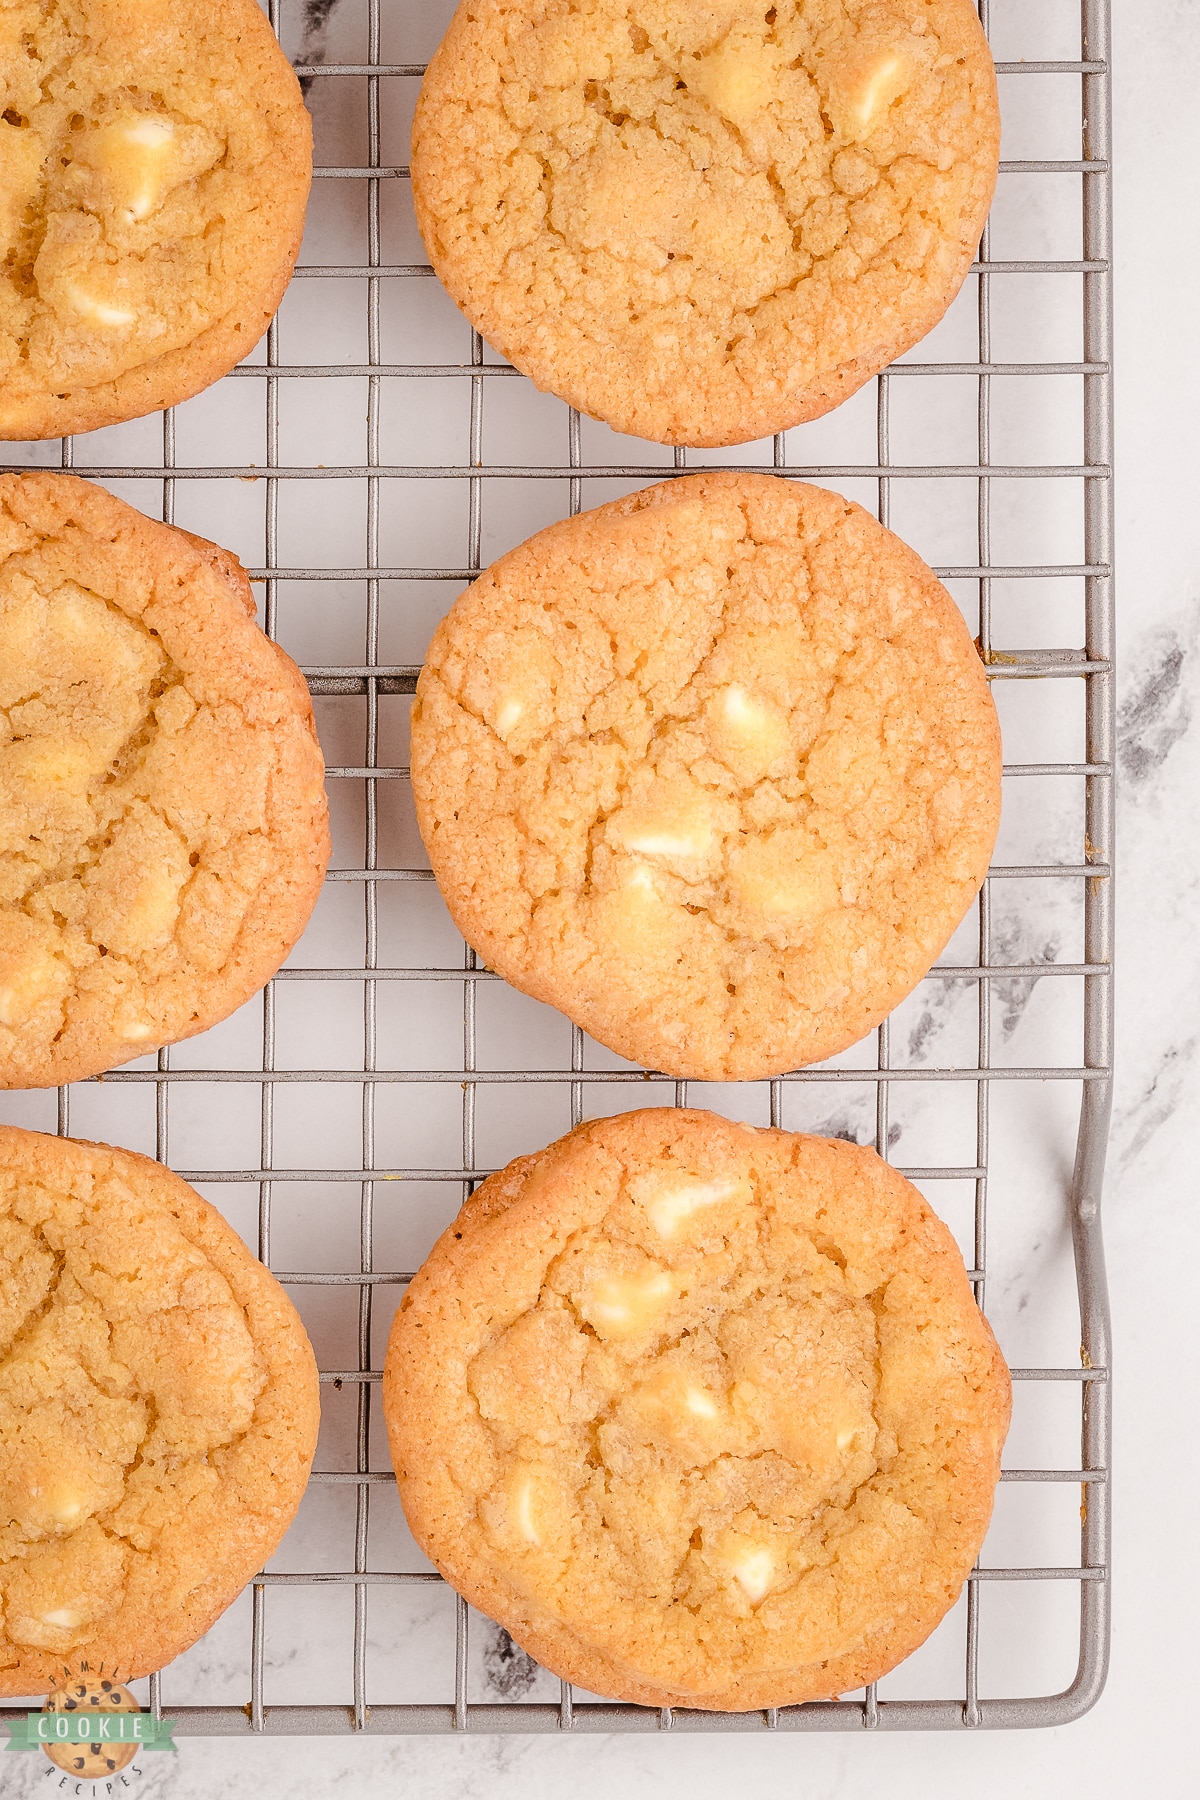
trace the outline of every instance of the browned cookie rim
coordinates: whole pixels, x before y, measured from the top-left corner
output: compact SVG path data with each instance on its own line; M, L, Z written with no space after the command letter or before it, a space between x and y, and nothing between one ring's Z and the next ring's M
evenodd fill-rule
M149 606L156 608L162 641L169 649L169 615L185 621L204 648L188 672L212 682L228 667L228 698L240 688L242 705L253 705L256 729L271 734L274 760L269 806L274 830L272 868L249 906L223 967L216 973L195 969L186 1006L177 1006L170 1031L151 1040L128 1040L111 1020L106 1035L65 1025L46 1054L22 1050L19 1025L13 1029L12 1053L0 1056L0 1088L56 1085L95 1075L156 1048L198 1034L227 1017L267 983L304 930L319 897L331 849L323 764L308 685L294 661L258 627L250 579L235 555L201 538L149 518L106 491L73 475L39 472L0 475L0 511L44 537L52 526L143 559L154 575Z
M133 1619L92 1637L73 1655L115 1666L123 1684L159 1669L201 1637L237 1597L283 1538L305 1491L315 1451L320 1417L319 1381L312 1347L297 1311L273 1274L254 1257L234 1228L178 1174L147 1157L104 1144L60 1138L0 1124L0 1172L55 1187L69 1182L72 1168L88 1173L112 1172L142 1200L163 1211L228 1282L269 1373L250 1424L263 1440L262 1488L250 1497L243 1488L228 1494L222 1513L222 1539L212 1545L197 1581L176 1611L157 1604ZM0 1695L50 1692L63 1676L64 1654L9 1645L0 1636L0 1649L16 1653L0 1666ZM169 1531L168 1549L175 1560L186 1560L194 1551L186 1520Z
M999 826L1002 763L999 726L985 670L956 603L916 552L855 503L812 485L763 474L722 471L678 477L552 525L502 556L459 596L431 639L412 712L411 776L417 820L435 878L456 926L487 964L513 986L563 1013L605 1046L632 1061L680 1079L757 1080L836 1055L864 1037L924 978L967 913L986 875ZM539 575L548 571L567 580L590 553L610 555L624 582L631 581L625 521L669 519L672 508L730 498L742 508L785 495L821 522L824 536L857 534L884 573L893 572L919 594L928 636L946 649L942 691L969 708L976 762L971 811L959 834L969 871L945 877L939 906L897 957L897 965L854 985L853 1000L809 1024L795 1010L791 1026L768 1037L738 1014L720 1048L708 1042L716 1030L711 1020L677 1021L661 995L657 1017L632 1017L593 974L564 971L529 947L530 922L508 931L507 902L521 884L503 872L503 858L481 859L479 839L495 835L499 809L485 815L473 769L468 780L449 757L443 735L425 717L432 701L445 714L463 709L455 694L442 695L442 660L469 671L473 632L496 636L495 611L538 591ZM661 540L646 533L635 550L648 579L656 572ZM608 958L604 967L627 973L620 958Z
M269 326L289 285L302 244L313 171L313 124L295 73L257 0L226 0L220 9L194 5L208 34L223 36L227 57L234 68L252 58L257 72L253 91L259 104L271 110L274 126L269 168L263 172L281 209L275 230L259 243L259 261L241 265L227 287L224 310L211 316L191 341L140 363L112 379L74 388L66 378L43 390L0 396L0 440L40 440L96 430L178 405L204 391L250 354Z
M958 219L954 245L948 237L939 281L916 302L905 279L894 286L907 299L888 323L878 326L874 308L837 356L817 361L801 382L787 356L751 359L757 380L744 377L708 402L698 397L708 370L682 361L669 382L650 369L648 356L627 355L586 307L588 352L577 346L570 362L554 341L554 314L532 313L529 297L507 294L508 270L483 263L460 221L471 213L469 163L453 190L459 211L432 196L449 158L476 139L470 115L476 96L497 91L496 64L481 47L476 28L501 30L500 17L512 10L500 0L462 1L426 71L414 117L411 157L413 195L418 225L435 273L474 327L537 386L619 432L674 445L717 447L765 438L821 416L848 398L933 329L958 294L975 258L999 172L1000 130L997 79L989 46L970 0L941 0L940 26L952 39L955 63L965 68L979 137L971 162L973 190ZM439 115L448 111L453 122L444 130ZM567 306L557 316L575 323Z
M655 1109L585 1123L543 1151L515 1159L470 1196L415 1275L393 1320L384 1366L382 1400L402 1506L415 1539L446 1580L472 1605L502 1626L535 1660L565 1681L607 1696L640 1705L745 1711L831 1698L879 1679L923 1643L958 1599L988 1526L1011 1409L1011 1380L988 1320L979 1311L960 1253L950 1233L917 1189L872 1150L838 1140L737 1125L715 1115L690 1109ZM786 1676L746 1677L726 1686L680 1690L658 1685L559 1618L460 1538L466 1502L450 1465L457 1460L461 1430L454 1419L459 1379L470 1355L457 1347L465 1335L477 1351L493 1318L506 1325L515 1315L507 1281L518 1279L532 1257L551 1255L588 1208L583 1191L596 1177L585 1161L592 1142L633 1137L641 1122L653 1120L659 1130L714 1132L716 1136L789 1140L853 1168L873 1182L882 1204L902 1210L909 1242L918 1242L923 1276L939 1282L988 1367L979 1391L977 1455L959 1485L961 1555L938 1600L917 1619L860 1649Z

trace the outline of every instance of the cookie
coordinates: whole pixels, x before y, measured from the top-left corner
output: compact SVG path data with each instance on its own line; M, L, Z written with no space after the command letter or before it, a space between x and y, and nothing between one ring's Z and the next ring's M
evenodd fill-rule
M6 0L0 21L0 438L39 438L89 431L183 401L215 381L252 350L279 305L299 250L311 177L313 132L298 84L256 0L63 0Z
M918 557L859 507L835 494L768 476L728 473L673 480L552 527L501 559L461 596L433 637L413 712L411 764L418 820L436 877L457 926L490 967L627 1058L682 1078L753 1080L832 1055L856 1041L914 987L948 941L983 880L998 826L1001 770L998 727L983 668L958 608Z
M142 1710L133 1694L120 1683L91 1672L90 1667L72 1673L65 1686L52 1691L42 1711L57 1714L85 1710L106 1713L136 1713ZM82 1743L44 1743L42 1747L52 1763L62 1771L79 1779L100 1781L128 1767L135 1759L139 1746L136 1742L125 1743L111 1740Z
M301 933L317 898L329 852L328 816L309 693L299 670L256 626L246 573L228 552L143 516L113 496L71 476L0 476L0 1088L51 1085L80 1079L207 1028L236 1009L268 980Z
M453 1586L555 1674L606 1696L648 1704L743 1710L829 1697L877 1679L923 1641L957 1598L987 1528L1011 1403L1008 1371L974 1299L955 1241L912 1186L871 1151L841 1142L740 1126L708 1113L659 1109L595 1121L484 1181L412 1281L389 1338L382 1396L402 1502L416 1540Z
M826 413L933 328L959 289L975 254L998 172L999 118L994 65L970 0L603 0L463 0L424 79L413 128L412 177L417 220L434 269L475 328L536 383L622 432L672 444L719 446L763 437Z
M275 1550L300 1503L316 1444L320 1400L314 1359L300 1320L283 1290L218 1213L168 1168L126 1152L0 1126L0 1600L0 1693L25 1695L56 1687L67 1664L119 1670L124 1682L160 1668L204 1633Z

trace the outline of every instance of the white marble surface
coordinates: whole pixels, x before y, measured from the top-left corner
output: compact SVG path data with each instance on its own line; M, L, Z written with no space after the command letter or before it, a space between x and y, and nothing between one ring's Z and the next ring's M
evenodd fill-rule
M1196 1592L1191 1524L1197 1465L1184 1328L1198 1238L1190 1120L1197 1098L1200 955L1188 916L1200 892L1200 852L1186 807L1200 772L1200 728L1193 719L1200 596L1199 453L1191 440L1200 392L1187 329L1200 270L1200 123L1193 92L1200 61L1200 7L1195 0L1115 0L1121 754L1119 1091L1105 1217L1116 1335L1115 1609L1112 1678L1096 1710L1074 1726L1039 1734L833 1736L182 1741L179 1758L145 1757L131 1786L153 1796L322 1795L338 1786L372 1798L410 1790L434 1800L560 1793L716 1796L749 1788L819 1800L896 1796L1122 1796L1135 1786L1166 1800L1193 1790L1184 1689ZM1072 1359L1066 1257L1040 1248L1035 1207L994 1300L1011 1360ZM328 1593L296 1597L290 1650L281 1638L270 1659L278 1698L323 1699L321 1645L327 1641L340 1701L345 1659ZM248 1622L243 1601L187 1660L188 1698L243 1701ZM91 1090L77 1090L71 1127L150 1149L141 1090L109 1088L102 1121L90 1123ZM293 1566L345 1566L335 1500L328 1491L286 1548ZM1064 1625L1051 1609L1033 1616L1044 1642L1014 1621L1001 1647L1010 1681L1055 1661ZM307 663L359 659L307 598L282 633ZM1056 1028L1041 999L1046 983L1008 995L1000 1050L1045 1044ZM1071 917L1015 912L1005 931L1012 953L1070 956ZM952 996L906 1017L908 1052L918 1059L931 1039L954 1055L963 1006ZM319 1224L327 1188L291 1195L305 1220L294 1254L337 1259L347 1249ZM181 1167L214 1167L208 1122L177 1112L171 1160ZM404 1629L375 1626L372 1647L393 1679L421 1699ZM396 1267L430 1235L447 1191L430 1187L391 1246ZM1026 29L1040 12L1071 22L1072 0L991 0L997 29ZM548 1113L490 1126L493 1160L555 1133ZM915 516L907 532L931 560L973 560L951 542L954 524ZM39 1757L0 1764L0 1792L24 1795L58 1788ZM866 1095L857 1091L796 1122L864 1132ZM555 1043L552 1023L517 1009L495 1019L534 1055ZM430 292L428 353L459 360L458 326ZM314 1306L305 1316L328 1361L339 1362L343 1323ZM289 348L322 331L309 287L295 298ZM199 484L181 484L181 522L218 533ZM478 1631L478 1691L498 1692L495 1639ZM1034 1132L1028 1174L1061 1138L1061 1121L1049 1115ZM997 1560L1019 1560L1032 1526L1002 1524ZM430 1595L422 1646L447 1646L445 1609ZM381 1509L379 1557L416 1555ZM346 1430L331 1411L324 1466L345 1466ZM836 436L858 428L848 407L828 427L829 454L862 455ZM409 929L412 946L433 955L442 929L435 915ZM1033 847L1058 824L1050 815L1007 824ZM233 1187L210 1190L250 1236L252 1220ZM484 522L488 530L516 539L543 521L523 516ZM348 726L331 710L324 721L330 759L354 761L335 741ZM311 962L323 962L340 923L319 918ZM233 1063L252 1040L234 1022L217 1050ZM909 1145L934 1129L919 1104L903 1115ZM0 1115L48 1125L37 1105L9 1098ZM514 427L527 443L549 417L536 401ZM454 1119L429 1133L425 1167L440 1162ZM230 1116L226 1163L254 1160ZM725 1092L703 1098L754 1117L753 1097ZM1036 724L1013 713L1010 739L1033 744ZM442 426L434 396L419 427L429 442ZM950 410L931 422L934 443L959 428ZM313 242L333 245L338 221L323 217ZM420 1024L425 1056L439 1021L433 1010ZM103 450L114 461L135 456L129 438ZM197 444L206 431L203 403L193 403ZM336 1045L340 1022L331 1012L321 1026ZM420 654L397 639L384 658ZM1073 1561L1068 1531L1063 1552L1031 1559ZM946 1691L932 1662L927 1692ZM417 4L430 23L446 6ZM246 560L260 561L247 524ZM394 847L412 846L399 819ZM419 54L397 42L385 54Z

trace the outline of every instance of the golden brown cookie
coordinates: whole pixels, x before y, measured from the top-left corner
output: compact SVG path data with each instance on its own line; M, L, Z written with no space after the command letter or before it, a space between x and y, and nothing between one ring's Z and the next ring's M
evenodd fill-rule
M751 1129L700 1111L649 1110L594 1122L485 1181L412 1281L389 1338L382 1397L403 1506L416 1539L449 1581L551 1671L592 1691L645 1704L744 1710L828 1697L877 1679L923 1641L956 1599L987 1528L1010 1409L1009 1376L950 1235L913 1187L871 1151L834 1140Z
M560 1009L613 1051L679 1078L756 1079L832 1055L859 1039L924 976L972 901L987 868L1000 812L1000 736L983 669L960 612L921 560L859 507L826 491L765 476L727 473L671 481L549 528L498 561L458 600L433 637L412 716L412 774L418 820L441 891L462 934L511 984Z
M51 1085L80 1079L207 1028L248 999L273 973L303 930L317 897L330 848L323 771L306 683L292 661L259 630L246 574L229 552L149 519L100 489L67 475L0 476L0 1087Z
M0 438L39 438L91 430L185 400L218 378L253 349L278 306L299 251L311 174L312 132L299 86L256 0L5 0L0 19Z
M40 1693L59 1684L66 1663L116 1666L125 1682L159 1668L195 1641L228 1606L279 1543L302 1497L316 1442L320 1403L314 1359L300 1320L283 1290L218 1213L166 1167L126 1152L0 1126L0 1680L2 1694Z
M823 414L930 331L969 271L994 189L1000 151L995 70L972 0L589 0L463 0L424 79L413 128L412 177L418 223L434 268L473 326L540 386L623 432L673 444L724 445L766 436Z

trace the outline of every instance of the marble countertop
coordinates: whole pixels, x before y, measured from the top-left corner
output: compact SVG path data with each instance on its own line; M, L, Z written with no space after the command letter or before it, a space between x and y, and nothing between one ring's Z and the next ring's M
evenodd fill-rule
M567 1790L591 1798L681 1793L702 1800L747 1790L819 1800L923 1800L968 1794L987 1800L1052 1794L1101 1800L1143 1791L1165 1800L1194 1790L1185 1684L1197 1597L1193 1498L1200 1478L1184 1349L1199 1228L1191 1129L1200 1090L1200 948L1191 921L1200 902L1200 846L1187 799L1200 788L1200 703L1195 696L1200 629L1199 374L1183 331L1200 288L1200 112L1194 98L1200 59L1200 5L1194 0L1114 0L1117 371L1117 544L1120 687L1118 1086L1104 1215L1115 1337L1114 1615L1111 1678L1099 1705L1075 1725L1039 1733L705 1736L181 1740L179 1757L145 1757L121 1791L176 1800L221 1800L248 1792L306 1800L340 1789L368 1799L412 1791L424 1800L535 1800ZM59 1778L39 1756L0 1763L0 1792L16 1797L59 1790ZM310 4L307 55L316 57L333 4ZM1028 12L1031 0L990 0L993 25L1009 10ZM1072 0L1037 0L1069 16ZM1 1112L33 1125L42 1118Z

